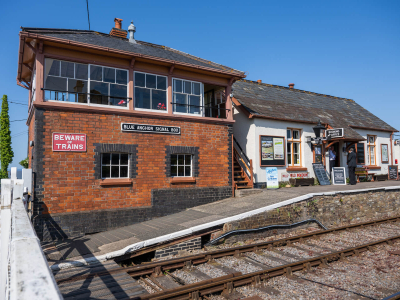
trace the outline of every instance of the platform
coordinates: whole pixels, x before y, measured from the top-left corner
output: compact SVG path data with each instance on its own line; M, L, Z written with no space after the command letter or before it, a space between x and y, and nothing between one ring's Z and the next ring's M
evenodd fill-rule
M67 265L76 262L77 264L99 260L104 260L115 257L115 253L122 250L131 251L147 246L161 237L171 238L182 236L190 229L206 228L225 223L228 219L245 213L250 213L284 201L301 197L310 194L332 193L336 192L365 191L383 188L400 188L400 181L383 181L381 182L371 182L359 183L354 186L350 185L342 186L318 186L283 188L275 190L264 189L261 193L239 198L229 198L212 203L191 208L179 213L124 227L100 233L43 245L44 250L50 265L56 264L56 268L61 265Z

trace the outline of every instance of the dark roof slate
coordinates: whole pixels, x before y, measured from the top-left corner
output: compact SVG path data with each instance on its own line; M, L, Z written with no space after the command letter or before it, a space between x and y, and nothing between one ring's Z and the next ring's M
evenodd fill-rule
M194 65L211 68L228 72L240 73L244 76L244 72L237 70L197 57L165 46L153 44L136 40L137 44L130 43L128 39L113 36L95 31L83 30L60 29L42 28L32 28L22 27L22 31L57 38L99 46L126 51L138 54L147 55L159 58L171 60L184 63L188 63Z
M259 116L281 119L291 121L316 122L320 119L322 123L328 124L334 128L344 128L345 138L352 139L364 139L350 126L357 127L374 128L383 130L398 131L386 123L352 100L295 89L291 89L287 87L267 84L246 80L241 80L234 83L233 88L233 95L247 111L256 117Z

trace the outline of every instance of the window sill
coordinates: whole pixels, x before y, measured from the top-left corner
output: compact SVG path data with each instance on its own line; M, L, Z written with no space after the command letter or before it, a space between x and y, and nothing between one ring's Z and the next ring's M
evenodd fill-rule
M132 183L132 179L128 178L123 178L119 179L119 178L117 179L106 179L100 180L100 186L116 186L131 185Z
M382 169L381 168L380 166L366 166L364 167L370 170L378 169Z
M305 167L288 167L287 166L286 171L307 171L309 170Z
M195 183L196 181L197 180L193 177L174 177L170 179L170 183L172 184L181 183Z

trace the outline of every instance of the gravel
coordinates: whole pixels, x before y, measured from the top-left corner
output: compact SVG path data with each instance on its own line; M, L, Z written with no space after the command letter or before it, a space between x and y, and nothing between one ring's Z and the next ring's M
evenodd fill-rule
M284 255L284 253L278 253L274 251L264 250L263 249L263 253L268 256L270 256L287 261L288 262L294 262L299 260L291 257L289 257Z
M251 252L247 253L245 255L256 260L257 261L271 267L271 268L276 267L282 265L282 263L275 261L270 259L265 256L261 255Z
M209 264L202 264L197 266L196 265L196 269L206 274L212 278L215 278L227 275L228 274L219 269Z
M148 293L152 294L157 292L160 290L155 290L152 286L154 286L154 284L151 286L149 285L148 280L149 279L140 279L136 282L140 283L138 284L143 287Z
M177 270L172 273L171 274L179 278L186 284L190 284L202 281L196 277L188 272L181 270Z
M244 261L240 259L229 256L228 256L216 260L216 262L227 267L231 268L243 273L244 274L260 271L262 269L258 267Z

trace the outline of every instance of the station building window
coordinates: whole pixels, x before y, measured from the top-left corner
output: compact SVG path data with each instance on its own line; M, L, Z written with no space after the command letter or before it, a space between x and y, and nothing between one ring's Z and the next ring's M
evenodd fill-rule
M367 164L373 166L377 165L376 164L376 136L371 135L367 135Z
M171 177L191 177L192 175L192 155L188 154L172 154L171 157Z
M288 166L301 166L301 130L299 129L287 129L287 162Z
M174 101L173 111L176 113L192 114L199 115L203 114L202 104L203 106L203 87L202 83L190 81L177 79L173 79L173 103Z
M101 177L105 179L110 178L129 178L129 155L126 153L102 153Z
M167 111L167 77L139 72L135 72L135 109L141 109L152 110Z

